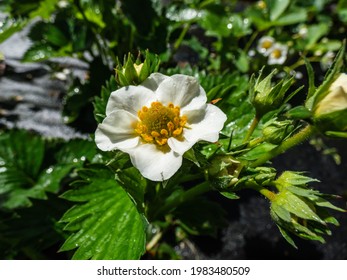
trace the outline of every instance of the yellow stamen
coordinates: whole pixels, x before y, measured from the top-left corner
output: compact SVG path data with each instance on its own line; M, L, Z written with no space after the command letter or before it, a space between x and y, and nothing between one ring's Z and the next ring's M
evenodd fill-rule
M138 122L134 124L134 129L135 133L139 135L144 142L156 144L159 147L163 147L163 148L167 146L168 138L172 137L179 138L182 134L187 121L187 116L180 116L180 107L170 103L166 106L161 103L157 101L156 102L152 102L149 108L145 106L138 112Z

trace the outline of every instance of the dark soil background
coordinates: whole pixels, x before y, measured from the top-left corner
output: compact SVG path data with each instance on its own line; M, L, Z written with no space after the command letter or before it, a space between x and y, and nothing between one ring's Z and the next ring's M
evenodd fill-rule
M219 235L216 239L204 236L196 237L189 241L182 242L174 248L186 259L347 259L347 213L334 212L340 223L340 227L332 227L333 235L326 238L326 244L295 239L299 249L292 248L281 236L276 226L269 217L269 203L255 192L244 191L240 193L241 199L232 201L219 197L212 197L221 203L228 212L229 225ZM40 63L21 63L20 59L25 50L30 46L30 41L26 38L27 28L0 45L0 52L4 54L6 60L0 63L0 127L19 128L35 131L47 137L55 137L67 139L88 137L63 123L61 112L62 99L67 88L67 84L64 74L56 76L52 75L48 66ZM337 194L343 197L335 202L338 206L346 208L347 189L347 145L345 140L329 140L328 145L337 148L342 158L342 163L337 166L331 156L322 154L311 145L306 143L297 147L286 154L278 157L274 162L279 171L290 170L307 171L310 176L318 179L322 182L311 186L325 193ZM50 61L70 70L74 75L85 75L88 65L78 60L69 58L60 58Z

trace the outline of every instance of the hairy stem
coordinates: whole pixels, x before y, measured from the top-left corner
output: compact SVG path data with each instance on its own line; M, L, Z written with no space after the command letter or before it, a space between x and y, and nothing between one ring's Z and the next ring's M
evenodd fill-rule
M275 198L276 194L273 192L263 187L259 186L252 186L252 189L256 190L271 201Z
M243 143L245 143L249 140L257 126L259 122L259 119L257 115L256 115L253 120L249 129L243 141Z
M308 125L299 132L286 140L283 142L277 147L262 156L257 160L250 164L250 167L255 167L260 166L267 162L269 160L277 156L278 155L283 153L289 149L301 143L309 138L314 132L315 131L313 126L309 125Z

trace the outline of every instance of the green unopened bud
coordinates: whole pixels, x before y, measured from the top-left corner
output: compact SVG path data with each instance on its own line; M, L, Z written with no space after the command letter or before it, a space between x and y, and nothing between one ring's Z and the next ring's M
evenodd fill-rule
M208 169L208 173L214 186L220 189L224 189L233 185L238 182L238 178L241 170L243 166L240 161L236 160L229 155L218 155L213 158Z
M289 136L294 129L294 125L293 125L291 120L279 121L275 120L265 125L262 131L266 142L273 144L279 144L285 139Z
M273 184L279 191L271 201L271 216L280 229L282 234L291 245L296 246L288 233L291 233L305 239L314 240L324 242L323 235L330 235L331 232L327 225L328 223L338 225L338 221L334 217L330 215L326 208L328 208L344 212L344 210L335 206L322 197L328 197L318 191L307 188L307 184L316 180L303 175L298 172L285 171L278 179L273 182Z
M123 66L119 61L115 70L116 72L116 81L121 87L125 86L134 85L138 85L148 78L149 75L153 73L158 71L160 62L158 56L151 54L147 51L145 53L145 58L143 62L141 62L140 54L134 63L134 57L130 53L124 59Z
M292 83L293 77L289 79L282 79L280 82L273 86L271 81L277 70L272 71L269 75L262 79L262 69L257 79L255 79L253 75L251 78L250 95L250 100L256 110L257 117L260 118L267 113L274 110L279 108L285 101L285 94L287 90L288 90Z
M347 135L347 75L343 73L339 74L335 81L329 87L328 91L322 99L317 103L313 109L313 116L314 122L317 128L324 132L346 132Z

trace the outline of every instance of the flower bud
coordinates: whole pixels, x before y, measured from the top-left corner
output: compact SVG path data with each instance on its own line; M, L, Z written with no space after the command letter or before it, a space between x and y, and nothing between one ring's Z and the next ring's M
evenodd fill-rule
M212 160L208 169L208 175L212 178L212 182L214 186L220 189L223 189L233 185L238 181L238 177L243 166L240 161L236 160L229 155L217 155Z
M279 108L285 101L285 93L289 88L292 82L293 78L287 79L283 79L273 87L271 81L277 70L272 71L269 75L262 79L262 70L261 70L258 78L256 80L253 75L250 82L250 100L256 110L257 117L260 118L267 113L274 110Z
M330 86L326 95L322 99L318 101L313 110L313 114L314 122L317 128L324 132L330 131L337 132L347 132L347 75L342 72Z
M344 210L335 206L326 200L327 195L322 194L318 191L307 188L307 184L316 180L305 176L298 172L285 171L273 184L279 191L271 201L271 208L270 212L273 219L279 227L282 234L288 242L295 247L295 245L288 233L291 233L305 239L314 240L324 243L323 235L329 235L332 233L326 224L330 223L338 226L337 220L325 209L328 208L344 212Z
M262 131L266 142L273 144L280 144L283 140L289 136L292 131L293 131L294 127L291 120L279 121L275 120L265 125Z
M140 53L135 62L133 56L129 53L126 58L125 56L123 66L119 61L115 70L116 72L116 81L121 87L125 86L134 85L138 85L148 78L149 75L153 73L158 71L160 61L158 57L146 51L145 55L145 59L142 63L140 59Z

